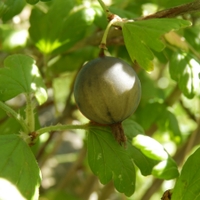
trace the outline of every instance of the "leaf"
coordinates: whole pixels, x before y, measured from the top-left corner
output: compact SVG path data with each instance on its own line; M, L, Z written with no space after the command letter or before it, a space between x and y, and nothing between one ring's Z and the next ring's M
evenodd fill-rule
M13 17L21 12L25 5L25 1L23 0L5 0L7 1L0 2L0 19L2 16L2 20L5 22L13 18Z
M140 135L140 134L133 138L133 142L132 144L143 152L143 154L144 154L150 158L151 158L155 160L161 161L162 160L166 160L168 158L168 154L167 153L162 146L162 145L152 138L144 135Z
M168 156L167 160L164 160L160 162L156 165L155 166L152 171L152 175L153 175L158 178L161 179L163 179L168 180L173 179L179 176L179 174L178 170L177 165L173 159L169 156Z
M167 42L172 45L187 52L189 51L189 47L188 43L184 40L183 41L183 37L175 32L168 32L170 33L166 33L164 36Z
M139 21L125 23L122 27L123 34L126 47L131 58L134 63L135 59L141 67L148 71L152 71L153 69L153 65L152 61L154 57L154 56L150 48L156 51L162 51L164 48L164 44L161 42L160 37L164 34L172 30L182 28L190 25L192 24L188 21L183 20L179 19L153 19L149 20Z
M20 124L13 118L12 117L8 117L8 116L5 111L4 111L0 109L0 135L3 134L9 134L14 133L12 132L18 133L21 128Z
M62 0L55 0L52 4L47 14L44 13L39 10L35 9L32 12L30 19L30 23L31 25L29 31L31 37L35 44L43 54L48 54L52 53L57 54L63 52L70 48L84 37L88 31L88 29L92 24L96 15L95 11L91 8L86 7L82 7L78 9L72 9L76 6L73 0L64 1Z
M187 160L183 166L181 173L181 174L177 180L175 186L173 190L172 199L173 200L190 200L188 199L195 200L200 200L199 192L200 190L200 169L199 165L200 161L200 148L198 148Z
M130 158L128 150L118 144L115 140L112 134L110 129L105 127L91 127L88 132L88 159L89 165L94 174L98 176L102 184L106 184L113 178L114 185L117 190L122 193L125 193L125 195L130 196L132 195L135 189L135 178L136 178L134 165L132 157Z
M192 99L197 92L199 92L200 80L199 76L200 70L200 66L199 61L190 54L180 53L175 53L170 60L169 65L169 69L171 77L173 80L177 81L178 85L180 89L187 98Z
M34 42L41 52L47 54L51 52L56 48L61 45L58 39L64 24L64 22L70 11L73 8L74 4L72 0L65 1L61 0L55 0L57 1L53 1L53 3L49 9L48 13L46 14L41 11L38 9L33 9L30 18L30 26L29 30L30 36Z
M163 104L159 102L147 102L143 108L138 112L138 116L137 116L140 123L145 130L149 129L153 124L157 122L162 118L163 114L166 110L166 106ZM151 117L149 117L149 113L151 113Z
M15 54L17 55L12 55L7 57L4 62L5 67L0 69L0 100L5 101L10 99L22 93L34 93L37 99L40 104L44 103L47 99L47 95L46 91L45 86L41 77L38 69L33 58L30 57L25 55Z
M1 184L0 191L0 199L5 199L2 197L5 193L7 198L11 193L12 195L17 192L19 196L24 196L19 199L26 199L33 200L38 199L39 195L39 186L41 179L40 175L40 171L35 159L28 145L18 136L14 134L8 135L0 135L0 156L1 160L0 165L0 186ZM15 196L16 200L18 198Z
M57 49L52 53L58 53L70 48L71 47L79 41L85 37L90 27L94 21L96 13L95 12L92 8L88 7L90 8L83 7L83 8L75 12L73 12L67 17L65 22L64 23L63 28L61 32L60 37L58 37L59 41L62 45Z
M133 138L133 146L134 146L140 150L145 156L154 160L160 161L158 164L153 167L152 174L153 175L158 178L167 179L171 179L175 178L179 175L176 163L173 160L168 154L162 146L162 145L152 138L144 135L140 135L140 134Z
M179 124L176 117L173 113L168 110L166 105L162 103L158 102L154 101L156 102L148 102L138 113L137 117L140 123L145 130L147 130L151 128L151 126L155 126L156 124L160 131L161 132L165 132L169 133L173 141L180 143L182 139L181 133L180 131ZM151 113L151 117L149 117L148 113Z
M38 0L26 0L26 2L32 5L34 5L38 3L40 1Z
M98 56L99 50L99 48L97 47L86 47L71 53L67 54L63 56L58 57L57 61L55 62L47 69L49 73L53 73L54 75L62 73L62 72L78 70L76 69L80 68L83 64L83 63L94 58ZM67 62L67 66L66 64Z
M123 125L124 131L128 140L128 151L130 155L130 156L134 161L134 162L140 170L141 172L144 176L152 174L151 173L153 168L158 162L158 161L152 159L143 154L141 151L134 146L132 144L132 138L139 134L144 134L144 131L142 127L130 118L129 118L124 121L123 120Z

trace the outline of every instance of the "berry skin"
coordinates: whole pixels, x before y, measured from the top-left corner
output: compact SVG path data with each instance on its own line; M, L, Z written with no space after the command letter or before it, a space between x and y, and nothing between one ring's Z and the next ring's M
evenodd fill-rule
M132 67L122 60L118 58L112 57L101 57L88 62L82 68L78 74L75 81L74 90L74 94L75 100L79 109L83 115L93 122L104 125L108 125L120 123L134 113L139 104L141 96L141 85L136 73L135 72Z

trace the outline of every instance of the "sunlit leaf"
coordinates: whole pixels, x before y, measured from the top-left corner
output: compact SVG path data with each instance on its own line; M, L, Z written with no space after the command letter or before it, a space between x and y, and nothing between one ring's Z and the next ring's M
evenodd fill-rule
M12 55L7 57L4 62L5 67L0 69L0 100L5 101L10 99L22 93L30 93L28 94L34 93L37 99L40 104L44 103L47 99L47 95L46 91L45 86L41 77L38 69L33 58L30 57L25 55L15 54L17 55Z
M13 197L9 199L16 199L21 196L22 197L18 199L26 199L33 200L38 199L39 195L39 186L41 178L40 175L40 171L34 156L31 151L29 146L18 136L14 134L7 135L0 135L0 156L1 160L0 165L0 186L1 184L0 191L0 199L5 199L1 196L3 196L3 192L7 191L6 198ZM16 194L16 196L12 196Z
M140 134L133 138L133 145L137 147L139 149L146 155L151 158L155 160L160 160L158 161L165 160L168 158L168 154L167 153L162 146L162 145L152 138L144 135L140 135Z
M188 52L187 54L183 53L177 53L173 55L173 56L170 60L169 67L171 78L177 81L179 87L183 93L187 98L193 98L196 93L199 93L200 81L199 75L200 71L200 66L199 61L190 54Z
M172 179L176 178L180 175L179 174L178 170L177 165L173 159L172 159L169 155L167 159L160 162L156 165L155 166L152 171L152 175L153 175L158 178L161 179L169 180Z
M91 127L88 132L88 160L90 167L94 174L98 176L102 184L107 184L112 178L115 187L119 192L124 193L128 196L132 195L135 189L135 180L136 176L135 174L135 170L132 157L130 158L128 150L118 144L115 140L109 128Z
M137 136L133 138L133 146L137 147L143 154L149 158L154 159L152 160L160 161L158 164L153 167L152 172L153 175L158 178L165 179L171 179L175 178L179 175L176 163L173 160L165 150L162 146L162 145L152 138L147 136L138 134Z
M200 160L200 148L198 148L187 160L183 166L182 171L181 169L181 174L177 181L173 190L172 199L173 200L190 200L188 199L195 200L200 200L199 192L200 190L200 170L199 166Z
M139 150L139 149L132 145L132 140L136 135L140 134L144 134L144 132L143 128L132 119L130 118L129 118L124 121L123 120L123 125L124 131L128 140L127 142L128 150L129 153L131 158L135 161L134 162L140 170L143 175L150 175L152 172L153 167L159 162L148 157Z
M139 65L143 68L148 71L150 71L153 69L153 65L152 61L154 57L153 53L152 53L151 49L158 51L162 51L164 49L164 45L160 40L162 35L172 30L182 28L190 25L190 22L188 21L183 20L179 19L150 19L152 20L147 20L139 21L124 23L122 29L126 47L130 56L132 60L133 61L137 61Z

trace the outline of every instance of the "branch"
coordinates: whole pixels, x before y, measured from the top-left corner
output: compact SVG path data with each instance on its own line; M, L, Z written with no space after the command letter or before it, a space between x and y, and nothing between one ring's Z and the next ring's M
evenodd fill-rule
M87 129L89 125L88 124L76 125L66 125L59 124L52 126L44 127L36 131L36 136L39 136L43 134L43 133L55 131L62 131L72 129L70 130L75 129Z
M139 18L139 20L144 20L154 18L170 18L185 14L191 13L196 11L200 11L200 0L196 0L193 2L185 4L175 7L160 11L150 15L143 17Z

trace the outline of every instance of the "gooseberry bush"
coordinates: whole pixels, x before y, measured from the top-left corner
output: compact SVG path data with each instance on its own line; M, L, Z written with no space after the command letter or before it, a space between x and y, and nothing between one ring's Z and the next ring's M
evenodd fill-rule
M108 1L104 0L25 0L5 0L0 2L0 140L0 199L5 200L11 199L28 200L60 200L64 199L77 200L96 199L100 200L111 199L130 199L147 200L151 199L174 200L199 200L200 182L200 150L199 146L200 138L199 134L200 126L199 120L200 106L199 102L200 94L200 54L199 21L200 0L157 1L153 0L147 1L129 0L125 1L115 0Z

